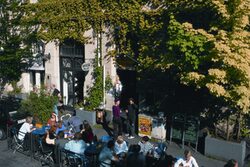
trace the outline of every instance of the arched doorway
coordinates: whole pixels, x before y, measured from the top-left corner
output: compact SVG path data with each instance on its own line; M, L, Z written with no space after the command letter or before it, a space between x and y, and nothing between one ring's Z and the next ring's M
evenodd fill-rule
M82 71L81 66L84 62L85 57L84 52L84 45L80 43L73 40L66 40L65 42L60 45L60 52L59 50L60 56L60 85L63 98L65 106L66 105L72 105L79 102L83 100L84 94L83 96L84 89L85 73L86 72Z

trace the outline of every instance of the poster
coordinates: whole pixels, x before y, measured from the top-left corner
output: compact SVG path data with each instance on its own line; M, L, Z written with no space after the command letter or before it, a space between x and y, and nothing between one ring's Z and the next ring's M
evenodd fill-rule
M152 124L152 117L142 114L139 114L138 119L138 130L139 136L147 136L151 138Z

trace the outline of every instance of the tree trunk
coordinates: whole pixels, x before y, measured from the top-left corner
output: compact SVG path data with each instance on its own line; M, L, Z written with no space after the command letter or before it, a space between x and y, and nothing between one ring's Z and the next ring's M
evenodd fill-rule
M239 113L238 120L238 124L237 137L237 141L239 141L241 134L241 127L242 115L243 114Z

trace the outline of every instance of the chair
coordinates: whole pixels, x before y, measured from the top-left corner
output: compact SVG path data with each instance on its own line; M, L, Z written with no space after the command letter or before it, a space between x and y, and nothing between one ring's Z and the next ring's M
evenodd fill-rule
M65 159L67 166L72 167L88 167L90 166L89 159L86 158L85 155L81 154L79 154L72 152L68 150L63 150L63 151L65 154Z
M51 146L42 141L40 141L40 148L41 154L40 161L43 167L45 165L53 166L54 162L53 156L53 152L54 150L53 145Z
M19 151L23 150L24 146L23 148L24 141L19 139L18 136L19 133L23 133L21 134L26 135L22 132L19 132L16 127L12 127L11 130L12 135L13 139L12 140L13 142L11 144L11 148L13 149L13 153L17 152L15 151Z

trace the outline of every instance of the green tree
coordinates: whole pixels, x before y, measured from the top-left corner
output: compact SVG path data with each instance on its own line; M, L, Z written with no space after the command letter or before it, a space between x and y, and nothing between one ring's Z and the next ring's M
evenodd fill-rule
M202 1L170 1L166 0L161 6L156 13L165 19L165 21L156 18L143 19L140 29L144 35L148 33L146 39L141 39L139 59L141 66L139 67L141 71L148 69L157 69L163 71L170 69L175 69L176 73L181 83L188 85L194 85L197 89L205 88L214 96L221 99L232 108L237 110L240 118L242 113L248 113L250 105L250 81L249 72L250 68L249 61L250 45L249 18L250 4L249 0L222 1L216 0ZM153 23L147 24L147 20L153 20ZM160 34L157 39L154 34ZM153 12L150 11L145 14L148 15Z
M31 27L28 27L21 22L21 19L24 14L24 10L22 8L23 4L21 0L0 0L0 83L3 85L12 81L17 81L20 79L22 71L27 67L28 63L28 58L30 57L31 53L30 47L31 45L30 39L31 35Z

